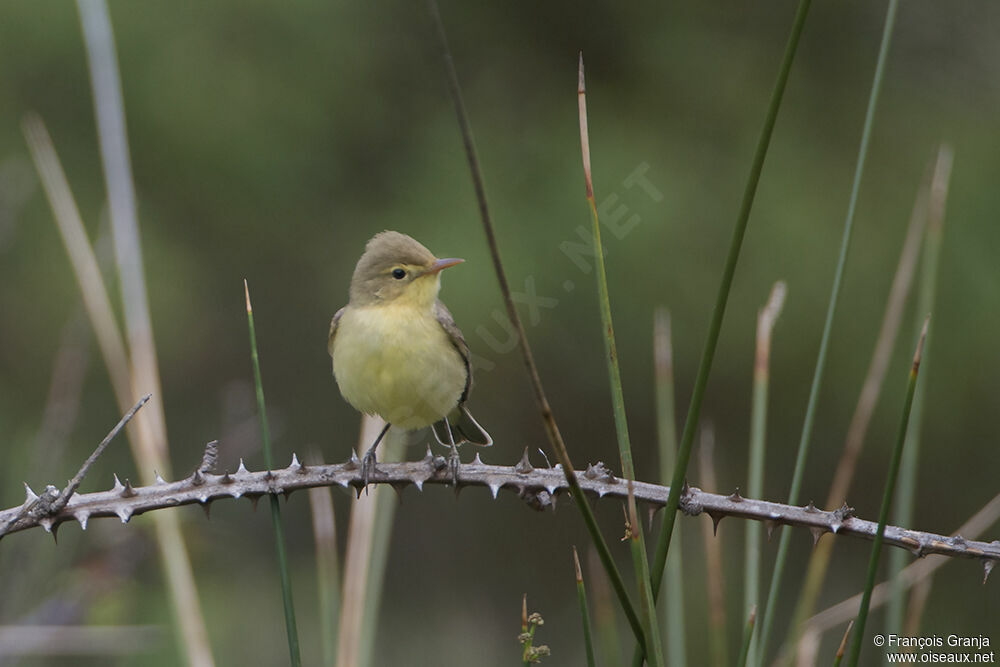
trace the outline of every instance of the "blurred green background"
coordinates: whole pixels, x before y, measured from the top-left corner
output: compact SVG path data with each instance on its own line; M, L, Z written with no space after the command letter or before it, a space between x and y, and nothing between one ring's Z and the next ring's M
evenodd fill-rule
M470 405L497 442L484 461L505 464L546 443L520 359L495 315L503 313L430 21L423 3L110 2L121 71L145 260L174 469L191 471L208 439L221 439L223 467L261 467L242 292L244 276L252 288L265 387L280 461L316 448L328 462L344 460L355 443L359 419L337 392L325 346L329 317L346 301L350 274L367 238L386 228L410 233L440 256L463 256L468 262L445 276L442 294L482 364ZM595 188L607 222L621 206L626 234L605 229L609 280L638 476L657 478L650 328L654 306L667 306L673 318L679 415L686 407L750 160L796 4L789 0L751 7L732 0L713 3L584 4L568 2L444 3L442 9L479 150L500 245L513 288L548 298L543 308L521 312L557 417L577 466L601 459L618 469L594 278L560 249L590 225L583 189L575 95L577 51L585 52ZM998 491L1000 452L997 443L1000 163L1000 5L987 1L952 3L913 0L901 6L873 138L802 498L823 501L871 353L914 195L940 140L956 150L929 359L916 528L949 533ZM93 239L106 229L105 195L85 53L74 3L6 3L0 23L0 420L5 440L0 507L22 502L22 480L37 488L67 479L120 415L82 312L79 293L20 131L21 116L34 110L46 121ZM785 499L820 334L885 7L856 0L813 4L766 163L703 411L716 428L719 491L745 485L755 317L775 279L787 280L790 293L774 338L766 497ZM552 647L551 665L581 664L582 650L569 547L588 543L581 522L568 501L554 514L535 514L514 496L430 488L420 496L410 488L396 516L375 664L516 664L521 594L547 619L537 638ZM156 624L170 619L147 517L125 526L106 520L62 529L58 548L38 529L0 544L0 623L50 619L55 604L70 622ZM209 523L197 507L181 511L218 664L285 664L287 654L268 514L232 501L215 505ZM996 583L983 587L979 565L962 561L943 569L932 591L922 633L999 634ZM863 517L876 517L918 316L909 312L849 501ZM318 660L313 548L305 493L285 504L305 662ZM707 656L700 518L684 518L691 660ZM828 604L860 589L869 543L842 539L823 598ZM742 524L722 523L732 655L740 639ZM109 487L112 473L138 477L125 444L115 445L83 484L85 491ZM122 665L170 665L179 660L168 631L145 653L115 660ZM624 566L629 568L618 505L602 502L597 512ZM812 539L805 530L792 544L790 582L804 570ZM337 493L338 528L343 536L350 498ZM777 617L779 633L791 612L793 582ZM652 188L625 183L639 169ZM20 664L66 664L66 660L33 658ZM38 567L18 575L27 555Z

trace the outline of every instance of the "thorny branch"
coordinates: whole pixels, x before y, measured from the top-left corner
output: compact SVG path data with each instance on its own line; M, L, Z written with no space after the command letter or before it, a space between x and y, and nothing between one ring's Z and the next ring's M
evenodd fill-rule
M152 486L134 487L127 481L123 484L116 475L111 490L71 496L65 506L47 514L23 511L36 503L37 497L29 488L24 505L0 511L0 536L40 526L52 533L63 522L75 520L85 529L90 518L116 516L126 523L134 515L158 509L197 503L206 506L214 500L247 497L255 503L264 494L289 494L297 490L321 486L362 487L359 462L354 453L346 463L305 466L294 454L288 468L270 471L249 471L241 461L236 473L213 473L217 442L208 445L199 468L189 477L171 483L160 478ZM726 516L762 521L770 532L780 524L809 528L815 543L826 532L872 540L878 524L855 517L847 505L833 511L822 511L811 504L801 507L741 497L737 491L730 495L710 493L686 485L681 492L680 510L689 515L707 514L717 523ZM460 465L457 489L478 485L489 489L495 499L501 489L514 491L536 511L555 507L557 496L569 490L561 467L536 468L528 461L527 452L515 466L487 465L477 456L472 463ZM890 526L885 531L885 543L906 549L916 556L934 554L982 560L987 573L1000 558L1000 540L983 542ZM432 456L430 451L418 462L380 463L368 482L389 484L399 492L411 484L421 491L425 484L451 485L452 479L445 456ZM629 486L599 462L578 476L580 486L587 493L598 498L611 497L626 501ZM636 481L633 488L636 501L647 503L651 514L666 504L670 487Z

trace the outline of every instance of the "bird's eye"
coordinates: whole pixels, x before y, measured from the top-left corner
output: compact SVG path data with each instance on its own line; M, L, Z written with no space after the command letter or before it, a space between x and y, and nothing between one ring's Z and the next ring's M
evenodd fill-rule
M401 281L406 275L406 271L401 268L397 268L392 271L391 275L396 279Z

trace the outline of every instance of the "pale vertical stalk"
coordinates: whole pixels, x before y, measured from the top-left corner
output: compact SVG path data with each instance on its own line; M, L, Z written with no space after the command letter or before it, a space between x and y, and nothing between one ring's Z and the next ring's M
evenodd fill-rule
M394 489L391 493L386 488L376 503L373 532L371 558L368 570L365 605L362 622L362 637L359 666L364 667L374 664L373 657L378 625L378 619L381 607L393 525L399 499ZM406 445L406 433L402 431L386 433L383 455L383 461L399 461Z
M308 490L314 538L319 606L319 624L321 640L321 654L323 667L334 667L336 661L338 620L341 597L340 568L337 547L336 528L332 492L329 487L315 487ZM309 456L309 464L322 464L322 459L316 452Z
M791 483L788 496L788 504L797 504L800 489L810 448L813 425L825 368L827 355L852 236L856 209L879 97L895 21L898 0L889 0L882 36L863 126L837 263L805 414ZM775 607L780 595L787 557L793 531L782 531L761 628L760 639L759 662L764 663L770 634L776 613Z
M607 576L595 548L592 544L588 552L588 570L593 592L595 626L601 658L600 663L607 667L619 667L622 663L622 649L615 615L614 598Z
M133 383L127 351L116 321L98 264L64 174L47 132L37 116L29 115L24 118L24 132L51 206L103 358L119 408L124 414L133 403ZM180 631L180 649L192 667L211 667L214 663L187 553L180 530L178 514L172 511L153 514L153 523L174 606L175 620ZM145 485L154 484L156 472L169 476L168 462L156 446L151 421L139 415L127 431L140 478Z
M368 667L376 630L373 620L375 613L368 605L378 605L388 545L388 535L386 524L391 523L394 490L385 485L377 485L371 492L362 493L353 504L349 520L342 589L343 593L338 633L337 662L338 667ZM362 419L357 453L362 456L386 423L379 418L365 415ZM388 460L395 455L395 448L390 446L383 453L383 459ZM387 445L396 441L395 434L389 433L386 440ZM381 509L388 503L389 510Z
M787 289L784 281L778 281L773 286L766 304L758 313L756 336L756 345L753 381L747 495L753 498L762 498L763 494L767 415L769 388L769 362L773 327L782 309ZM744 583L745 595L745 607L754 609L754 617L759 603L762 527L759 522L746 522L746 533ZM744 663L756 666L756 640L753 636L748 638L748 653Z
M930 317L924 323L918 342L909 374L905 398L896 442L891 458L883 495L877 530L873 541L865 585L856 622L857 630L852 640L848 666L857 667L864 638L864 632L869 611L886 527L896 485L918 377L923 348L927 334Z
M705 636L709 644L709 653L712 657L712 664L716 667L724 667L729 664L727 641L723 571L720 539L717 533L718 524L715 517L709 517L711 525L707 522L702 521L703 544L705 552L706 585L709 609L709 633ZM701 482L705 489L714 490L718 488L714 467L714 429L710 422L702 426L699 451L699 469Z
M655 398L657 418L657 437L660 462L660 480L662 485L668 485L672 477L676 458L676 422L671 322L669 312L663 308L657 308L654 315L654 342ZM682 558L682 526L676 526L674 539L674 548L668 555L666 563L666 585L671 594L662 597L665 612L663 616L663 629L666 655L665 660L668 665L687 665Z
M588 667L596 667L591 627L589 615L589 607L587 602L586 591L578 554L575 545L573 551L574 569L578 599L581 614L585 653Z
M924 249L920 288L916 313L919 327L919 319L934 311L938 268L943 232L944 217L954 153L949 145L943 144L939 150L928 200L928 225ZM913 423L907 433L907 439L904 449L893 520L898 525L911 526L914 520L914 507L916 498L917 464L920 451L923 411L927 381L916 389L913 408ZM901 585L896 583L888 605L885 629L889 632L898 632L902 630L906 597ZM893 552L889 555L889 580L893 579L906 566L909 559L907 554ZM924 371L925 377L933 336L933 329L927 333L924 349Z
M737 667L745 667L751 650L753 631L755 626L757 609L754 605L750 611L747 623L744 630L741 652L737 663Z

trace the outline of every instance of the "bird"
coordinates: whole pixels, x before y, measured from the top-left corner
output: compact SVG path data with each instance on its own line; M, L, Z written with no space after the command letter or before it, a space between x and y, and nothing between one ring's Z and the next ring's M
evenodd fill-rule
M442 271L465 261L458 258L438 258L414 238L396 231L382 231L371 238L356 265L350 285L348 304L336 312L331 321L328 342L335 380L344 399L361 413L379 416L387 423L363 457L361 469L362 484L366 487L376 464L376 448L391 426L408 431L431 427L436 441L451 448L450 466L453 482L457 484L459 461L457 446L465 441L481 446L492 446L492 438L470 413L466 404L473 382L469 347L446 305L438 298Z

